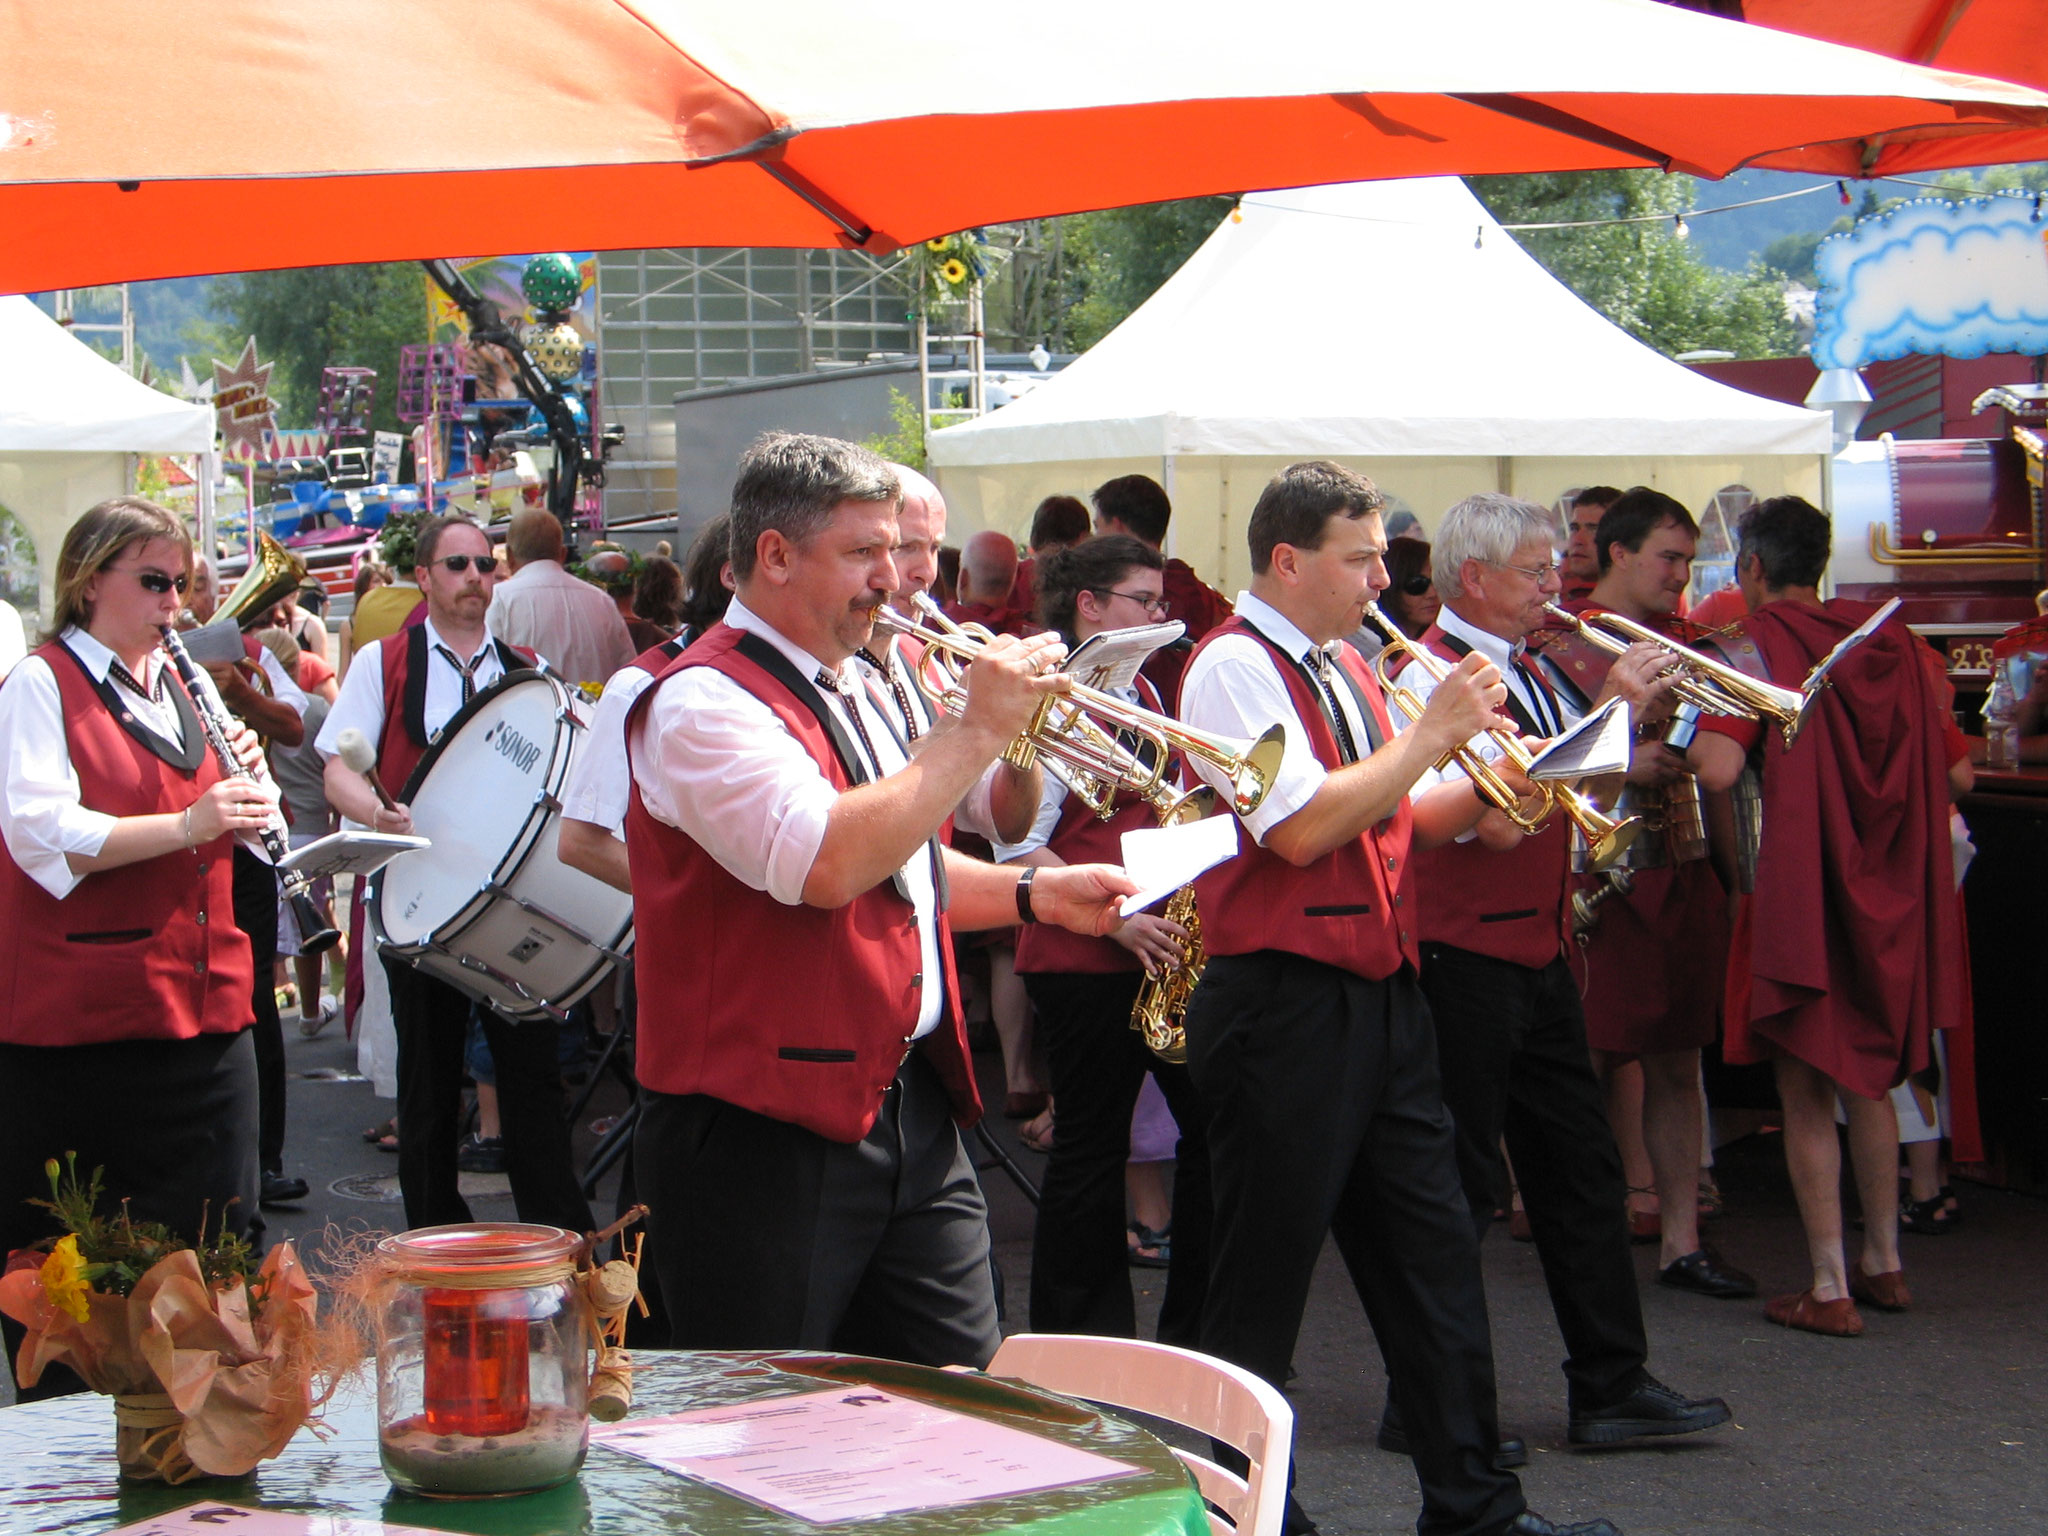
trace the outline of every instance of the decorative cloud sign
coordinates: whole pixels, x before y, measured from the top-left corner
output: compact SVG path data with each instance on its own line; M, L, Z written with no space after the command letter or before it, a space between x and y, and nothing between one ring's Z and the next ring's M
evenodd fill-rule
M1848 368L1913 354L1974 358L1989 352L2048 354L2048 223L2035 197L1993 196L1955 202L1927 199L1910 202L1820 242L1814 259L1820 282L1812 356L1817 369Z

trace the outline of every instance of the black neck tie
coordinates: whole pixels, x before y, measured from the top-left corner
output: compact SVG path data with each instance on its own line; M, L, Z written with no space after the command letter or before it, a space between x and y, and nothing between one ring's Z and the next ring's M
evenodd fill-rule
M907 740L914 743L919 737L919 719L906 690L897 675L892 661L883 660L864 648L857 654L872 666L886 682L902 715Z
M1305 656L1305 662L1321 693L1333 724L1342 761L1347 764L1359 761L1356 743L1329 679L1330 658L1321 648L1314 648Z
M461 701L464 705L470 702L476 692L475 673L490 649L488 640L465 665L446 645L437 645L436 650L460 673L462 681Z

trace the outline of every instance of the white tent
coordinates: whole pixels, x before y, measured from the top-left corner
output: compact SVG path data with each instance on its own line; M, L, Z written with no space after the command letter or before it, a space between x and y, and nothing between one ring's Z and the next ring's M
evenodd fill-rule
M129 454L204 453L213 445L212 412L163 394L138 381L69 334L24 296L0 296L0 509L11 512L33 544L39 573L40 608L47 613L53 600L55 559L65 531L89 506L130 488ZM30 553L9 537L6 555L18 570Z
M1429 525L1451 503L1478 490L1505 490L1547 504L1568 488L1591 483L1652 484L1696 508L1733 481L1766 495L1792 491L1819 500L1831 418L1725 387L1664 358L1594 312L1525 253L1456 178L1334 185L1248 197L1173 278L1111 334L1054 379L1000 410L932 435L930 455L958 528L996 527L1021 536L1039 498L1057 492L1081 494L1115 474L1148 472L1169 487L1176 510L1169 548L1231 591L1248 577L1244 524L1264 482L1286 462L1328 457L1361 469Z

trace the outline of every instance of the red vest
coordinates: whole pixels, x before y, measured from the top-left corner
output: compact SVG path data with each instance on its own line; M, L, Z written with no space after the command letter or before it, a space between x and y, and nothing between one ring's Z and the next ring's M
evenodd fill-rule
M1505 853L1488 850L1478 839L1451 843L1417 853L1421 867L1421 931L1425 942L1436 942L1539 970L1564 953L1569 935L1569 833L1563 817L1558 814L1538 833L1522 838L1515 848ZM1421 643L1453 666L1462 659L1440 628L1432 626Z
M705 1094L846 1144L866 1136L907 1053L922 1003L921 953L914 909L886 880L836 910L784 904L738 880L688 835L649 814L635 782L625 822L634 900L641 1015L636 1050L638 1080L651 1090L674 1095ZM853 783L819 718L789 687L739 648L744 632L720 623L671 663L635 703L626 730L630 754L638 716L666 680L688 667L711 666L766 703L839 791ZM957 1121L969 1126L981 1115L959 1005L949 926L941 913L937 931L947 1005L924 1050L947 1088Z
M1038 973L1112 974L1143 969L1135 954L1111 938L1087 936L1044 922L1018 926L1014 968L1019 974ZM1158 825L1157 815L1144 800L1126 799L1106 821L1098 817L1079 796L1068 793L1047 847L1067 864L1092 863L1122 864L1120 840L1124 832ZM1156 691L1141 676L1137 684L1142 706L1157 712L1161 709Z
M1196 884L1205 948L1210 955L1245 954L1268 949L1283 950L1379 981L1418 961L1414 877L1409 854L1413 815L1405 798L1392 816L1302 869L1245 836L1239 854L1201 875ZM1317 692L1291 659L1240 617L1232 616L1196 647L1195 654L1224 634L1248 634L1269 650L1318 761L1333 770L1342 765L1336 737ZM1346 646L1341 664L1365 696L1383 739L1394 734L1378 686L1357 654Z
M380 644L384 698L384 722L377 755L377 776L393 799L402 800L411 777L432 741L424 726L424 669L412 700L408 701L409 684L413 682L411 659L416 650L423 659L428 652L424 624L404 627ZM512 646L491 636L485 643L498 646L507 671L515 670L506 652L529 667L538 666L538 653L524 647ZM416 605L422 613L426 605Z
M238 1032L250 1023L253 970L249 941L233 922L231 839L224 836L210 843L87 875L60 901L6 857L0 874L0 1042L40 1046L65 1046L137 1039L180 1039ZM189 715L187 729L199 762L190 772L176 768L124 729L81 664L59 643L37 649L60 685L67 745L85 806L116 817L181 812L222 776ZM168 683L182 705L183 689L174 677Z

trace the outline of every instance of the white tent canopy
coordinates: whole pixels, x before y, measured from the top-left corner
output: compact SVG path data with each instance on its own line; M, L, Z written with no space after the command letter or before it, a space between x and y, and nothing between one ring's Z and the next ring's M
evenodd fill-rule
M55 557L65 531L90 505L129 489L129 454L196 453L210 450L213 434L212 412L153 390L70 335L24 296L0 296L0 508L12 513L34 545L40 568L40 606L47 612L53 597ZM18 571L28 552L13 543L8 558Z
M1084 491L1113 473L1146 472L1166 481L1176 500L1174 550L1217 578L1245 576L1242 527L1261 485L1282 463L1312 455L1360 466L1429 521L1452 501L1475 490L1505 489L1547 503L1568 486L1596 481L1655 484L1695 506L1730 481L1818 496L1831 419L1723 386L1668 360L1595 313L1526 254L1455 178L1336 185L1250 196L1166 285L1103 341L1050 382L997 412L932 435L930 456L961 525L1021 531L1040 495Z

